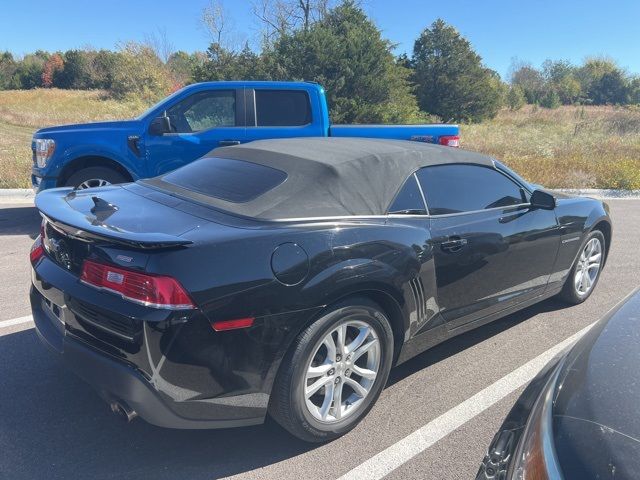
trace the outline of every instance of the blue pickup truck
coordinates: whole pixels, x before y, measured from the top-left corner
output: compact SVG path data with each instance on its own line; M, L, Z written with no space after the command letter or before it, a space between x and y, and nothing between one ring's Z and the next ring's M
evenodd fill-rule
M331 125L324 89L318 84L307 82L268 82L228 81L193 84L180 90L150 108L136 119L50 127L38 130L33 136L32 145L33 157L32 184L36 192L55 187L66 186L86 188L108 184L127 182L155 176L179 167L199 158L216 147L232 145L260 139L309 136L360 137L414 140L452 146L459 145L459 129L457 125Z

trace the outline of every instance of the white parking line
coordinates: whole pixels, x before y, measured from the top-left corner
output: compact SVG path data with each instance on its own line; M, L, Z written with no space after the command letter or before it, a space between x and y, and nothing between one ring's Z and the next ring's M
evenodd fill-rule
M544 366L556 355L576 341L593 326L595 322L581 330L528 362L435 419L379 453L342 476L339 480L379 480L417 455L424 451L449 434L519 388L531 381Z
M0 328L2 328L17 325L24 323L32 322L33 320L32 316L28 314L28 316L21 317L8 320L0 321Z

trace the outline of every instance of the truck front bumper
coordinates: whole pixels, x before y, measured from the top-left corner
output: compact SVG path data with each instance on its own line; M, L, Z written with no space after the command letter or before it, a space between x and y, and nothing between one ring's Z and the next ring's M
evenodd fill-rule
M31 180L32 188L36 194L44 190L57 187L57 178L52 177L41 176L32 171Z

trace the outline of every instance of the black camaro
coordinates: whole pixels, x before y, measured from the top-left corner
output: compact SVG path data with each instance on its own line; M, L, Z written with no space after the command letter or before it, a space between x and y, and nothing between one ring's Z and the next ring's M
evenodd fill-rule
M39 337L121 414L130 419L138 415L154 425L178 428L212 428L262 423L267 413L293 434L307 441L326 441L349 431L366 415L383 389L391 367L446 339L557 294L573 304L584 301L593 290L608 253L612 232L606 205L593 199L556 197L536 189L494 159L467 151L413 142L354 139L297 139L259 141L215 150L206 157L158 178L82 191L59 189L39 193L35 201L43 217L42 231L30 253L33 266L31 305Z
M477 480L579 480L590 479L631 480L640 478L640 416L638 410L640 389L640 288L610 312L584 335L569 351L550 362L525 390L514 406L496 435L479 469Z

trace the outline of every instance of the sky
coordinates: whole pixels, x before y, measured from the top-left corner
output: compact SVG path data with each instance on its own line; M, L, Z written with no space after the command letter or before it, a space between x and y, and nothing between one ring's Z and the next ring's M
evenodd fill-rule
M586 0L531 0L526 2L511 0L362 0L361 5L382 31L384 36L397 45L395 53L411 53L414 42L422 30L439 17L458 29L471 43L486 65L495 70L505 79L513 60L530 62L538 67L547 58L568 60L578 64L587 56L602 55L612 57L631 73L640 74L640 0L620 0L613 2ZM0 51L8 50L19 56L39 49L59 51L89 46L96 48L116 48L119 43L129 40L140 41L163 30L175 49L191 52L206 49L210 40L200 23L201 13L209 0L75 0L2 0L0 10ZM259 43L259 27L251 11L251 0L222 0L233 30L230 41L241 44L246 40L256 47Z

